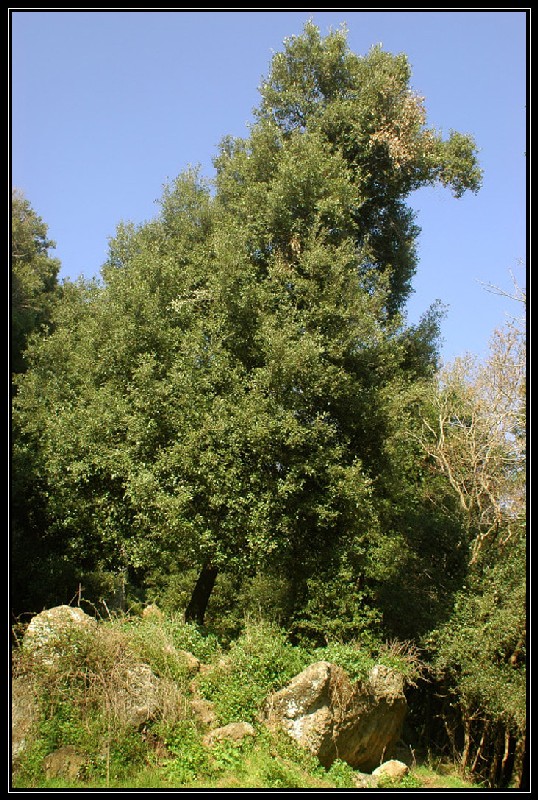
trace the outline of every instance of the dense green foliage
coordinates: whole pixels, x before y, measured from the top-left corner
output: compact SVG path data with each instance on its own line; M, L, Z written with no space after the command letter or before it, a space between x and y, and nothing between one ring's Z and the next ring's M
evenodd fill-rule
M60 264L58 260L50 257L49 250L55 248L55 243L47 237L48 227L32 208L30 203L20 191L13 190L11 201L11 366L13 373L19 373L25 370L24 350L32 333L41 332L49 323L53 304L58 291L57 278Z
M434 412L426 426L426 450L453 490L458 502L469 546L469 555L466 580L456 595L451 616L428 637L433 659L456 715L451 724L463 724L462 764L492 784L506 786L513 771L521 771L525 748L527 695L526 654L526 602L525 403L525 331L524 318L512 321L493 335L489 357L478 366L475 360L458 361L442 374L433 404Z
M455 194L479 185L473 142L467 139L467 158L426 128L421 101L410 92L407 60L375 50L362 59L348 51L343 31L322 38L310 24L303 35L287 41L262 89L262 102L248 140L224 140L216 160L215 195L196 173L185 173L164 190L159 218L139 228L120 226L98 285L70 285L55 315L53 336L36 344L31 353L32 371L20 384L16 414L27 448L35 448L46 486L48 531L68 542L65 555L72 561L99 569L130 570L143 585L145 572L169 562L251 576L260 571L288 578L292 593L288 599L287 620L300 637L353 636L379 622L379 584L387 584L393 550L408 550L410 559L421 557L407 524L402 531L384 510L393 503L395 486L404 506L409 506L409 476L402 475L391 449L395 398L435 369L435 312L430 312L416 329L406 328L400 313L415 266L416 229L402 201L413 188L440 180L453 186ZM203 621L206 597L194 617ZM320 604L320 581L329 588ZM331 584L347 587L331 596Z
M17 378L27 370L28 364L25 353L30 341L39 341L51 332L55 310L61 298L61 291L57 281L60 262L48 252L56 246L49 238L47 225L36 213L21 191L13 189L11 200L11 332L10 344L12 381L11 392L15 395ZM43 583L50 582L48 599L54 599L58 587L53 576L59 574L57 556L47 531L48 525L45 494L46 489L41 477L36 448L26 443L15 420L13 430L15 442L12 465L12 526L11 572L14 606L18 606L19 587L24 581L23 573L31 557L31 574ZM37 591L37 601L45 600L45 594L42 599Z
M157 217L141 226L119 224L98 281L66 283L54 294L57 263L47 257L46 228L17 195L12 204L18 222L13 231L13 286L26 300L14 302L13 323L18 375L13 405L12 604L15 615L72 600L78 592L101 611L154 602L212 629L234 654L252 695L245 699L241 683L228 685L227 702L252 709L271 683L273 669L299 666L301 649L329 648L347 669L360 669L357 641L378 654L385 640L409 641L408 653L424 647L433 671L455 703L454 730L464 730L463 762L480 772L482 758L499 762L488 778L494 786L519 757L525 730L524 377L521 335L500 336L488 369L439 373L437 350L441 310L428 308L418 326L407 325L404 312L416 266L418 228L406 198L417 188L440 183L458 196L480 188L481 174L472 137L452 132L447 140L426 125L425 101L411 90L408 58L375 48L363 57L349 51L344 29L323 37L311 23L274 55L247 138L224 138L215 157L216 176L212 184L190 169L164 187ZM237 640L247 615L260 615L286 632L282 649L242 671L257 641ZM215 696L224 677L217 672L206 683ZM496 732L488 755L486 732Z

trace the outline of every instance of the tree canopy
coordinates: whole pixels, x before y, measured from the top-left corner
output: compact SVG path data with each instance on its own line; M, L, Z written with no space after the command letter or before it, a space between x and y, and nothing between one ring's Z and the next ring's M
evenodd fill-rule
M166 558L200 569L246 573L276 568L295 584L296 604L308 606L308 582L321 569L349 575L352 630L374 594L366 579L368 554L387 536L382 510L391 491L383 476L390 467L392 397L408 384L431 377L436 365L436 310L427 310L422 324L407 328L402 313L416 265L417 227L404 199L417 187L441 181L457 195L479 189L480 175L473 139L454 133L446 140L425 126L424 102L411 91L408 59L375 48L363 58L350 52L343 29L323 37L310 22L301 36L286 40L261 87L261 101L247 139L225 137L216 156L214 188L192 169L164 188L159 216L148 224L119 226L98 285L70 287L54 317L54 333L31 350L32 373L19 385L18 420L40 454L52 524L81 558L100 558L108 567L140 569ZM192 613L201 621L205 606Z
M57 283L58 261L50 258L47 228L20 193L13 194L12 264L13 418L12 551L14 611L70 600L82 584L95 601L121 586L132 602L162 599L197 623L205 622L212 597L231 627L236 614L261 606L283 626L292 640L318 644L398 638L421 644L451 709L441 714L449 735L454 714L463 732L462 761L481 776L486 762L492 785L501 784L524 751L525 613L525 343L524 328L513 324L496 333L489 358L483 364L469 357L440 368L438 350L441 307L428 307L418 325L409 325L404 316L416 268L419 228L407 198L418 188L441 183L457 198L480 189L481 173L473 137L453 131L446 137L426 125L425 100L412 90L409 60L374 46L364 57L350 52L344 27L323 37L311 22L301 35L290 37L272 60L247 137L224 137L216 153L214 181L189 168L164 187L156 218L141 225L119 224L98 280Z

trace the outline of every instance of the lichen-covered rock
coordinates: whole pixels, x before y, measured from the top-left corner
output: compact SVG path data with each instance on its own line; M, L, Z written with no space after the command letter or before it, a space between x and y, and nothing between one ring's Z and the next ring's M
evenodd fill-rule
M343 668L326 661L320 661L310 666L294 678L286 687L270 696L263 711L262 717L268 726L280 728L316 756L324 766L330 766L337 757L355 768L370 772L377 767L399 738L407 707L403 686L403 678L396 672L380 665L373 668L367 681L352 683Z
M74 666L83 641L88 635L97 637L93 641L95 648L100 647L98 622L80 609L64 605L45 610L31 619L23 639L23 648L38 663L51 666L57 663L60 657L66 659L66 671L70 664ZM147 664L126 659L124 663L120 661L111 666L109 673L102 676L107 686L102 698L111 713L124 724L137 727L156 716L161 704L160 681Z
M161 706L160 681L147 664L141 663L140 664L129 667L126 673L124 681L117 688L112 698L116 717L127 725L137 728L155 717Z
M355 684L357 696L357 716L355 721L349 720L345 734L342 738L342 748L346 755L339 757L365 772L370 772L383 762L384 758L391 755L394 747L400 738L403 724L407 711L407 703L404 692L404 678L400 673L382 665L376 665L371 671L366 682Z
M44 611L33 617L28 626L23 639L23 646L25 650L32 653L33 657L45 663L51 664L62 655L68 654L76 651L80 643L80 635L97 630L96 620L86 614L82 609L65 605L61 605Z
M217 718L214 706L214 703L196 694L190 701L190 708L199 723L205 728L216 728Z
M334 713L337 708L342 709L346 702L336 702L336 696L344 694L351 696L351 689L346 675L340 667L325 661L320 661L309 666L293 679L286 687L270 696L265 706L263 716L269 727L282 728L286 733L319 758L320 762L326 766L330 766L337 756L333 733L336 722Z
M31 680L25 676L18 676L12 678L11 701L11 744L12 760L15 765L27 745L31 743L37 721L39 716L38 707Z

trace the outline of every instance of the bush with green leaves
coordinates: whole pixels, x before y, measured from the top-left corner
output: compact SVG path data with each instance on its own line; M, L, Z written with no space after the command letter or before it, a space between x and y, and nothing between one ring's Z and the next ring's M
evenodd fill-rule
M349 643L345 644L337 642L333 642L324 647L313 650L312 655L313 659L318 660L324 660L336 664L344 669L352 681L366 680L370 671L376 662L368 649L356 643Z
M383 775L378 780L377 788L389 790L392 789L409 789L422 788L422 785L420 781L415 775L409 773L401 778L397 779L390 778L389 776Z
M353 780L355 772L351 766L340 759L336 759L331 765L327 772L327 778L337 789L345 789L356 788L356 785Z
M422 676L427 669L427 665L420 657L418 651L411 643L394 641L381 643L370 636L361 641L347 642L343 643L336 641L328 643L325 647L316 648L310 651L312 660L324 660L337 664L345 670L351 681L363 681L367 679L370 672L376 664L381 664L400 673L408 685L416 685L416 681Z
M172 729L164 741L168 754L163 765L163 772L165 779L175 786L181 786L192 783L204 776L208 777L212 771L209 750L203 745L200 733L193 720L184 720Z
M306 652L290 644L283 631L274 625L260 619L247 622L244 631L231 645L224 658L214 663L209 671L205 672L198 681L201 693L214 703L220 724L238 721L254 721L263 702L271 692L280 688L307 665L308 657Z

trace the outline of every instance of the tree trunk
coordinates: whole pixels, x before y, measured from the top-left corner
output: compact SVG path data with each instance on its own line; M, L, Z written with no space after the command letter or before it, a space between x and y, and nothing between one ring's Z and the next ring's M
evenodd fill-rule
M503 749L504 742L504 738L502 730L499 724L498 724L494 740L494 750L489 769L489 786L492 788L498 788L499 784L499 768L501 757L501 749Z
M462 772L466 772L469 759L471 747L471 735L472 715L465 714L463 719L464 737L464 746L461 761L461 768Z
M501 779L500 783L502 788L508 787L510 781L513 765L514 748L513 745L513 738L508 728L505 728L505 736L504 751L501 763Z
M206 563L202 568L185 611L185 622L194 622L202 626L204 623L205 614L211 593L214 587L218 570L209 563Z
M518 789L529 790L527 768L528 766L526 752L526 735L521 733L512 736L511 749L512 750L511 757L512 762L510 772L507 778L506 786L511 789Z
M513 786L522 790L528 791L530 785L528 767L528 763L526 743L526 734L518 742L516 748L516 762L514 771L515 773Z
M471 773L474 774L477 772L479 761L484 759L482 755L488 731L489 731L489 721L486 720L484 723L481 737L478 748L476 752L473 764L471 768Z

